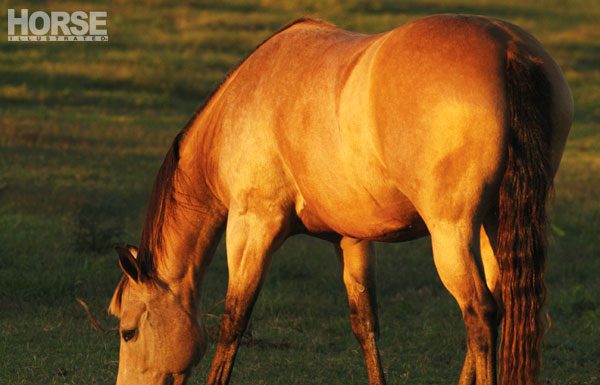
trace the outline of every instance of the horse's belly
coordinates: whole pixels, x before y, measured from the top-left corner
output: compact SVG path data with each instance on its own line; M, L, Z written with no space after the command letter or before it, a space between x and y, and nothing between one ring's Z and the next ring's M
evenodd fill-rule
M304 231L315 235L330 234L337 234L358 239L366 239L378 241L393 242L412 240L427 235L428 231L422 219L413 205L404 195L396 191L392 194L378 198L372 194L360 195L355 195L351 201L340 200L332 202L317 202L311 203L310 199L299 198L296 204L296 213L302 224Z

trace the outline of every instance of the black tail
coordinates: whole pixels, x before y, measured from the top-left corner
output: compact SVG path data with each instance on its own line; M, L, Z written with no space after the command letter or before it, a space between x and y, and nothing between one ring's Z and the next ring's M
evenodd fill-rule
M499 371L502 385L537 385L539 381L541 340L544 330L541 313L545 298L544 273L546 249L546 201L552 186L552 175L549 164L550 100L551 86L543 72L540 64L520 55L516 47L508 50L506 72L510 130L506 171L501 184L499 202L498 260L500 267L504 315L501 337L500 357L501 367Z

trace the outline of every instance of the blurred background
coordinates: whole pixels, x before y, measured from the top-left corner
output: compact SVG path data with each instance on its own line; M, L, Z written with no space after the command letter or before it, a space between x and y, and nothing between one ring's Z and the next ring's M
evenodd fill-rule
M560 64L573 90L576 108L575 121L556 183L547 279L552 326L545 339L543 384L600 384L600 2L593 0L562 1L508 0L439 1L247 0L182 2L109 2L0 2L0 202L0 384L114 384L118 362L117 320L106 315L106 308L120 274L113 244L127 242L137 244L151 183L173 137L224 75L259 43L290 20L305 15L322 17L344 28L366 33L383 32L425 15L437 13L464 13L494 16L516 23L535 35ZM350 330L345 293L331 245L314 239L294 237L277 254L234 369L233 384L363 384L367 382L361 352ZM464 332L458 308L439 282L432 262L429 238L405 244L378 244L382 359L391 384L448 384L457 381L464 354ZM108 11L109 43L18 43L6 41L7 8L53 11ZM206 278L203 308L210 335L216 335L226 286L225 250L220 247ZM76 298L85 300L106 331L94 331ZM210 349L190 383L203 385L212 353Z

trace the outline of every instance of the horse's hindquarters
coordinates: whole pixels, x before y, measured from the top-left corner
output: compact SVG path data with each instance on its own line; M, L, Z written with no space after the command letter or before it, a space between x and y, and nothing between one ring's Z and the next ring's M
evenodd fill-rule
M440 16L423 19L392 33L380 49L374 62L372 76L373 106L383 161L399 188L403 190L430 227L436 221L451 221L474 218L480 210L489 210L503 172L507 133L504 76L504 55L502 45L479 18Z

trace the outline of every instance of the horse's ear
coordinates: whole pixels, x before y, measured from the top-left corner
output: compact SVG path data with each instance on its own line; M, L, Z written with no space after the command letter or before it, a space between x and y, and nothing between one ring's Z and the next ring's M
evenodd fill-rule
M141 276L141 270L138 262L136 258L137 256L137 249L133 246L129 245L125 247L118 246L115 248L118 254L119 260L119 264L123 272L133 280L137 282Z
M127 247L127 249L135 259L137 259L138 253L138 249L137 247L133 245L127 244L126 249Z

